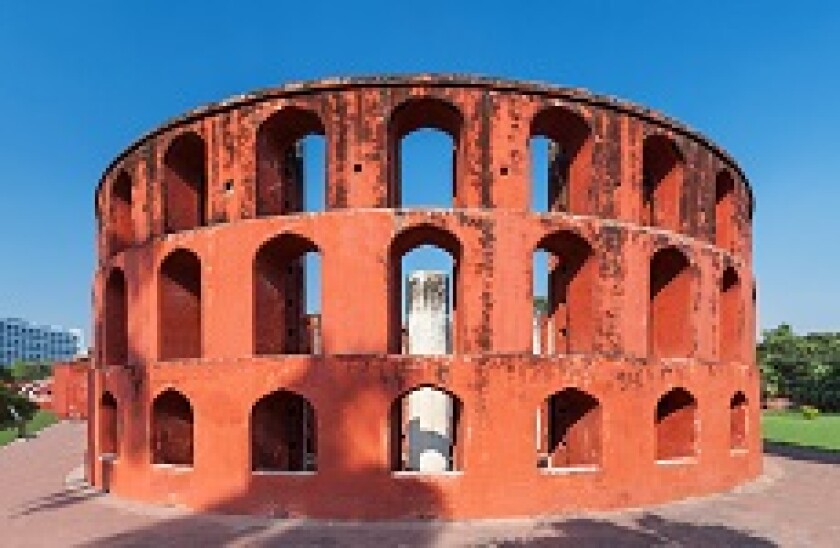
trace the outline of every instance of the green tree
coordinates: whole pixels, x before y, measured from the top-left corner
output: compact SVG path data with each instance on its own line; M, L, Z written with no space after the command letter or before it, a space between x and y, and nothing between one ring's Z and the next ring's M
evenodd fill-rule
M25 424L36 414L38 408L36 404L14 391L11 387L0 384L0 428L18 427L19 436L23 436Z
M17 360L11 364L11 374L15 381L20 382L25 382L43 379L49 377L52 373L51 365L46 363L32 362L28 362L21 360Z
M801 404L810 404L828 410L840 410L840 333L811 333L804 335L797 335L788 324L783 324L778 327L764 332L762 340L757 349L757 356L762 375L762 386L763 394L768 397L788 397Z

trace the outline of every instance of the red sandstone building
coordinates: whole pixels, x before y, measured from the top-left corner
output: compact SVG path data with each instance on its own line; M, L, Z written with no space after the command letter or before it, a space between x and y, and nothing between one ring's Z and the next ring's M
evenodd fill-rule
M88 455L92 482L122 497L222 511L323 518L472 517L544 515L576 510L635 506L728 489L760 474L758 371L754 359L755 303L751 240L752 193L744 174L726 152L693 130L646 108L576 89L462 76L409 76L322 80L243 95L187 113L144 136L119 155L104 173L96 195L99 258L94 287L96 349ZM406 355L400 307L402 256L421 245L437 245L453 260L451 354L441 356ZM420 127L442 130L454 143L451 209L408 208L401 199L400 142ZM421 388L444 394L450 403L446 468L433 473L408 466L404 399ZM315 133L326 140L326 211L303 212L300 140ZM532 211L529 142L537 136L552 141L547 212ZM550 253L548 320L539 322L542 344L534 345L532 256L538 249ZM321 256L321 317L308 317L304 306L306 252Z

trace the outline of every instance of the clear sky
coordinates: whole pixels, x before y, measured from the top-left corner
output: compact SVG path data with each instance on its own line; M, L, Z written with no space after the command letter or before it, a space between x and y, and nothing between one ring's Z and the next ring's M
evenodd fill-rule
M595 2L318 2L110 1L56 2L3 2L0 11L0 244L0 314L89 329L90 284L93 260L93 191L101 172L114 155L144 131L189 108L235 94L292 80L372 73L429 72L477 73L583 87L650 105L697 128L730 151L747 172L756 194L755 243L761 325L768 328L786 320L799 330L840 330L840 294L836 280L840 259L836 213L840 204L840 4L833 2L675 2L671 1ZM422 158L424 146L420 137L417 154Z

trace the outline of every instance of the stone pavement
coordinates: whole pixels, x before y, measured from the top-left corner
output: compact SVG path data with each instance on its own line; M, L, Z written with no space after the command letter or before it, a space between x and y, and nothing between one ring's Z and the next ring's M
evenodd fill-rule
M840 456L769 446L762 479L729 493L640 510L579 515L555 519L460 522L335 523L192 514L180 510L131 503L89 490L73 471L79 468L84 450L84 424L66 422L44 430L38 438L0 448L0 547L26 546L256 546L279 545L308 546L466 546L481 545L510 546L809 546L840 546Z

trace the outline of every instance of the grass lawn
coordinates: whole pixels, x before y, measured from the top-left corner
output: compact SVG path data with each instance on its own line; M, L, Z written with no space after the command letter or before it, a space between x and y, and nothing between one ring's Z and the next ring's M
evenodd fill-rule
M799 411L772 411L762 413L762 422L763 438L768 441L835 451L840 451L840 414L821 414L813 420L806 420Z
M46 427L56 423L57 422L57 418L52 412L48 411L39 410L33 418L26 426L26 432L31 435ZM0 430L0 447L12 441L17 437L17 432L15 428L10 429Z

